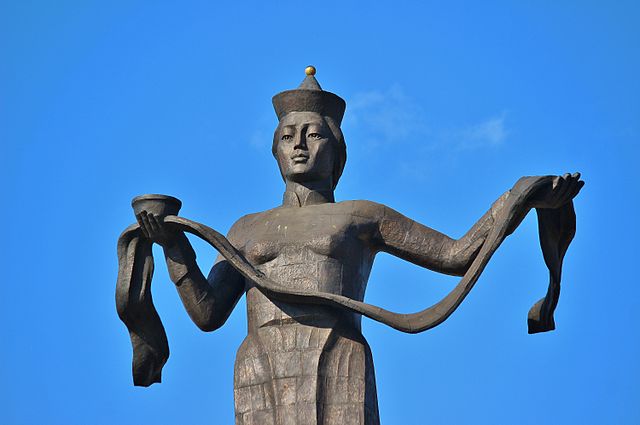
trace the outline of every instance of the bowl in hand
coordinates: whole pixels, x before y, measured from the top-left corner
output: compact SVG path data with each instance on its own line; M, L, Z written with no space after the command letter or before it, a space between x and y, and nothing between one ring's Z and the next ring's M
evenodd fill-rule
M169 215L178 215L180 209L183 203L178 199L172 196L157 194L145 194L133 198L132 202L132 206L137 217L142 211L153 214L159 218L163 218Z

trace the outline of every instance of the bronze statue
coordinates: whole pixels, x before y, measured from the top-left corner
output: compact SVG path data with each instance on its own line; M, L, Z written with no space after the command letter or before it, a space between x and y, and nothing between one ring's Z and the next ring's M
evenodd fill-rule
M137 221L122 234L118 247L120 265L117 294L118 313L128 327L134 349L134 384L146 386L159 381L161 369L168 357L168 345L162 325L151 301L150 285L153 266L151 243L162 245L170 275L191 318L202 331L212 331L223 325L241 296L247 295L248 334L238 351L235 364L234 389L236 424L379 424L375 378L371 352L360 328L362 314L405 332L420 332L441 323L457 308L477 280L494 251L533 207L538 213L541 244L550 275L548 294L529 311L529 333L554 329L553 313L558 300L562 259L575 231L575 217L572 200L584 185L579 174L522 178L495 202L481 219L460 239L453 239L380 204L362 200L335 202L333 193L346 161L346 146L340 127L346 104L339 96L321 89L310 66L301 87L278 94L272 99L279 121L274 135L272 151L286 186L282 205L271 210L242 217L232 227L226 238L206 226L177 216L181 203L175 198L159 195L144 195L133 200ZM463 277L458 286L438 304L414 314L397 314L363 302L367 282L376 253L383 251L434 271ZM197 266L195 254L183 231L202 237L222 253L206 278Z

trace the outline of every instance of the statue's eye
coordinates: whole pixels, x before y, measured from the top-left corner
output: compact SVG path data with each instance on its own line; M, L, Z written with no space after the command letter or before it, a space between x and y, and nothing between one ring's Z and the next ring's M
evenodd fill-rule
M314 139L318 140L323 138L321 134L317 133L312 133L308 134L308 137Z
M293 136L286 134L281 137L281 140L285 141L289 141L289 140L293 139Z

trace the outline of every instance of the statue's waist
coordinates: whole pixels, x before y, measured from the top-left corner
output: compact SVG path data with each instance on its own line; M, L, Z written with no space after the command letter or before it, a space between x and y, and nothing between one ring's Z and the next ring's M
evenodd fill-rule
M340 326L345 326L360 330L361 315L331 307L317 305L303 304L293 304L270 300L265 297L257 302L253 302L249 299L247 304L249 328L252 329L271 326L277 326L293 324L298 324L316 327L333 328Z

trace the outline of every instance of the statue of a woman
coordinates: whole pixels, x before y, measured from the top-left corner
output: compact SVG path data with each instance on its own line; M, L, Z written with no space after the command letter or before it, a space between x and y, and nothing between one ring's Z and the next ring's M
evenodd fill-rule
M310 67L300 88L275 95L273 101L280 122L274 134L272 151L286 185L282 205L271 210L242 217L230 229L228 239L247 261L267 277L283 286L302 291L336 294L362 302L375 254L383 251L434 271L463 277L478 254L510 194L506 192L461 239L454 239L414 221L383 205L363 200L335 202L334 191L346 162L346 147L340 126L346 103L334 94L322 90L314 76L315 70ZM184 234L151 213L142 211L136 216L144 237L163 246L171 278L190 317L202 331L213 331L223 325L241 296L247 294L248 335L238 350L235 364L234 387L236 424L379 424L375 379L371 351L361 332L361 315L353 311L315 304L280 301L266 295L224 258L220 256L206 278L197 266L193 249ZM548 209L559 208L576 196L583 183L576 174L553 178L553 184L543 186L527 199L527 205L510 224L510 233L530 208Z

